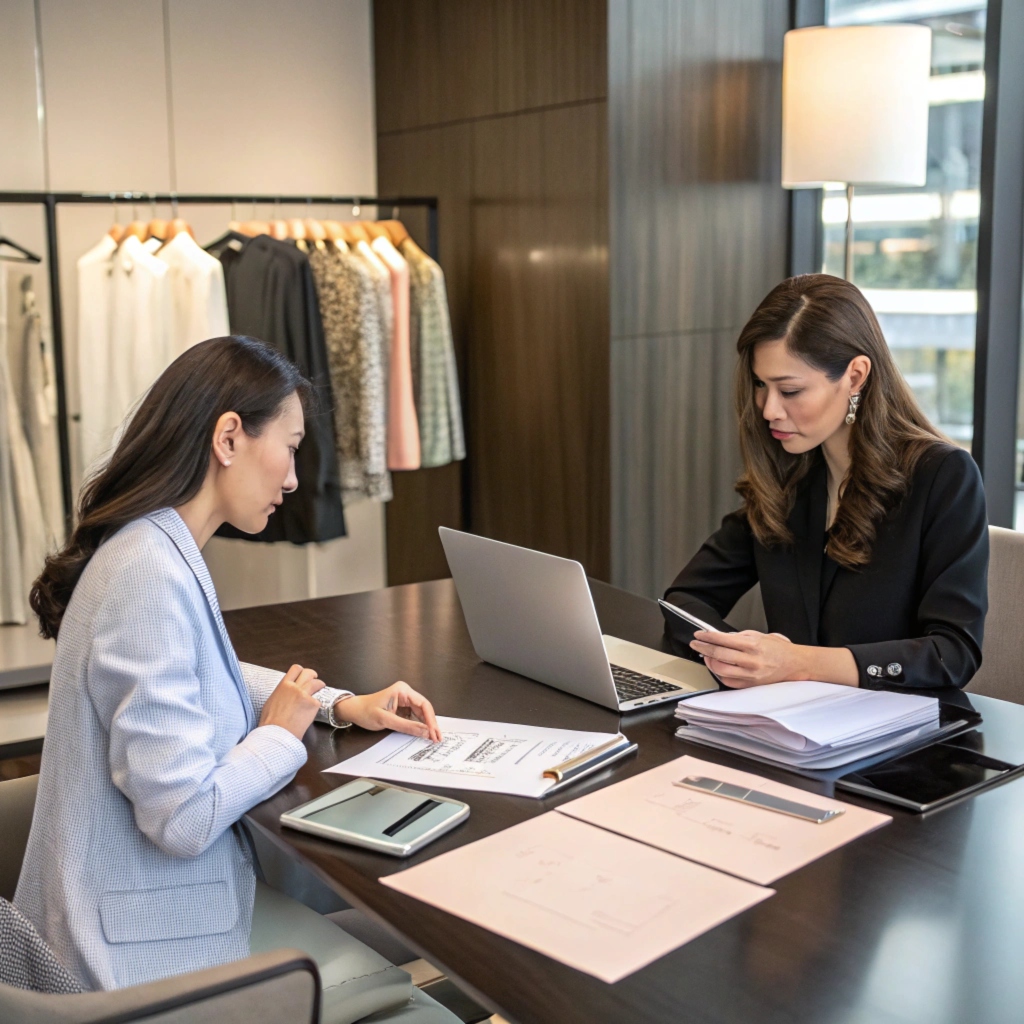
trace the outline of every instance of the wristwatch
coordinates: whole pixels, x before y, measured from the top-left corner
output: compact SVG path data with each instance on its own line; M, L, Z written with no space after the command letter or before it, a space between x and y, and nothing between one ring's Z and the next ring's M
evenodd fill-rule
M339 695L332 688L324 687L314 696L319 700L327 718L327 722L333 729L341 729L350 727L352 723L348 721L338 721L334 714L334 708L337 703L352 696L351 692Z

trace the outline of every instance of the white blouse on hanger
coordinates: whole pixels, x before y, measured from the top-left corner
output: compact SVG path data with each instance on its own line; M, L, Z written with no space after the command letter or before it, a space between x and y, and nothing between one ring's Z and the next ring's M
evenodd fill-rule
M227 300L222 263L198 245L188 232L181 231L159 249L156 257L168 266L171 298L171 347L170 356L172 360L196 343L211 338L229 335Z
M110 288L110 328L103 356L93 362L88 352L82 353L82 389L92 388L105 393L105 400L91 432L97 443L92 460L109 453L122 422L171 360L171 298L168 266L147 251L139 238L128 236L113 255ZM105 365L105 381L96 379ZM88 303L91 298L83 294L79 301Z

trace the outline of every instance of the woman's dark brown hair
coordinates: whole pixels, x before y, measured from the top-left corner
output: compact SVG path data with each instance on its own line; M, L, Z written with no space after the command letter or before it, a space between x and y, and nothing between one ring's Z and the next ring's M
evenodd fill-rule
M311 385L287 359L262 342L249 337L233 336L205 340L179 356L152 385L127 425L107 465L86 483L80 495L77 524L65 548L49 557L30 594L30 605L39 619L41 636L55 638L78 580L101 543L126 524L160 508L181 506L199 492L208 472L214 427L222 413L237 412L246 435L256 437L279 412L286 398L297 393L305 405L312 395Z
M793 506L797 487L817 457L814 451L796 455L787 453L773 437L755 399L754 350L761 343L785 338L787 349L835 382L844 374L855 355L866 355L872 368L861 390L861 399L850 435L851 466L827 545L828 554L839 564L853 569L869 562L878 524L904 497L917 461L932 446L944 439L921 411L893 359L874 312L861 291L848 281L826 274L807 274L784 280L766 296L743 329L737 344L736 403L744 471L735 487L744 500L744 509L755 536L765 547L793 542L787 521Z

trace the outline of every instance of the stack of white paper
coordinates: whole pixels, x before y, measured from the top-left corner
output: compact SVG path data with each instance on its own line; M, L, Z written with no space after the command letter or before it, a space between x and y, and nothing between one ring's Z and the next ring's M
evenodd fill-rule
M820 682L799 681L714 693L681 701L675 715L687 723L676 730L679 737L717 747L735 750L789 766L816 769L826 769L856 761L911 742L939 730L939 706L936 698L882 691L873 691Z

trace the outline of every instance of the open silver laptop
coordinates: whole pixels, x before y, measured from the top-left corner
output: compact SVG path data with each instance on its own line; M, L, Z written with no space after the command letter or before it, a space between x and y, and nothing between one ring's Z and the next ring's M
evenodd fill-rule
M579 562L441 527L439 533L461 602L474 649L483 660L617 711L627 711L718 689L716 682L703 665L602 634L585 573Z

